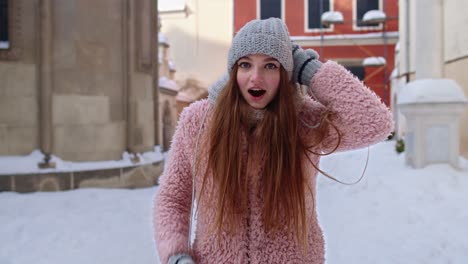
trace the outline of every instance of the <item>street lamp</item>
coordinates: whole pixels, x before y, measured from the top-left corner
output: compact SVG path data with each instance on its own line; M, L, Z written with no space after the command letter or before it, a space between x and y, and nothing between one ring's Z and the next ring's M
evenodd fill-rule
M326 11L328 12L324 12L321 16L321 23L326 26L328 26L332 24L343 24L344 22L343 15L341 12L337 11Z
M361 22L365 25L369 25L382 24L382 36L384 44L384 56L383 61L386 62L380 65L384 67L384 98L387 99L388 95L388 89L387 85L388 81L387 79L388 77L386 61L387 59L387 42L386 25L387 17L385 13L381 10L369 10L364 14ZM385 5L384 3L384 7L385 9ZM376 66L378 65L373 65Z
M321 42L320 49L320 55L323 56L323 51L324 33L322 25L323 26L329 26L335 24L343 24L344 22L343 15L341 12L337 11L326 11L328 12L323 12L321 16L321 28L320 33L321 33L320 37Z
M362 21L362 23L367 25L370 24L376 24L385 23L386 21L386 15L383 11L379 10L368 10L364 15Z

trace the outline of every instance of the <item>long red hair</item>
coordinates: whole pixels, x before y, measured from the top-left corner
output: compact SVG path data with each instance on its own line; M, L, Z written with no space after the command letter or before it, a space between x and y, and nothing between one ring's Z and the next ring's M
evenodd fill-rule
M318 129L314 142L307 144L299 135L299 119L296 101L296 86L289 81L288 75L284 68L280 66L280 84L277 95L267 106L253 133L257 136L257 142L259 153L256 157L263 157L263 171L262 180L264 204L263 209L263 224L267 232L274 231L281 227L285 221L286 226L297 234L296 239L305 246L307 236L306 209L305 198L307 189L312 192L312 187L308 186L304 169L304 165L310 153L319 154L310 150L320 143L329 128L325 121ZM208 177L212 177L212 181L216 187L213 194L216 199L209 201L215 204L217 214L214 224L219 236L224 224L230 232L240 225L242 213L248 211L248 189L246 175L248 164L242 160L242 145L240 141L242 132L249 133L243 120L251 109L241 94L236 80L237 72L237 65L235 64L231 73L229 81L225 87L220 93L214 106L212 118L206 135L208 151L208 166L205 171L200 195L202 196Z

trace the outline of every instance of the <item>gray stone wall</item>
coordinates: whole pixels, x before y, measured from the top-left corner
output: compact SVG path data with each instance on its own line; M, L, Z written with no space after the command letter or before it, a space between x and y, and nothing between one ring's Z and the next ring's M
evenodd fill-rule
M141 43L155 43L156 27L148 26L155 18L150 12L141 12L149 7L152 0L98 0L72 0L62 1L40 0L14 0L12 6L12 33L14 37L12 44L15 56L8 54L4 56L0 53L0 155L28 155L33 149L43 149L44 131L50 139L50 152L64 160L77 161L88 161L120 159L123 151L142 152L152 150L153 146L160 142L155 142L154 104L153 93L155 89L151 53L140 52L149 48ZM50 115L45 115L41 111L43 102L50 104ZM50 122L50 130L43 130L46 122ZM43 31L48 22L51 26L49 31ZM51 92L44 96L45 87ZM46 70L42 69L46 60ZM42 12L50 9L50 13Z
M36 12L35 6L38 2L34 0L17 0L15 1L10 1L10 40L11 48L8 50L0 50L0 155L11 155L15 154L19 155L28 154L34 149L39 147L38 99L37 82L36 51L37 35L35 34Z
M38 107L37 92L35 88L36 70L35 65L15 62L0 63L0 79L2 84L0 86L0 155L22 154L28 154L34 149L38 148Z

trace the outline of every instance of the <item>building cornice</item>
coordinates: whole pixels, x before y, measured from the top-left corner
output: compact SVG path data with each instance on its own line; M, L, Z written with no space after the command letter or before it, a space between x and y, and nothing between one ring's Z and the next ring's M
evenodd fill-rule
M398 42L399 35L397 31L392 31L390 32L381 32L361 34L338 34L334 35L314 36L292 36L291 39L299 45L304 46L342 46L365 45L375 45L394 44Z

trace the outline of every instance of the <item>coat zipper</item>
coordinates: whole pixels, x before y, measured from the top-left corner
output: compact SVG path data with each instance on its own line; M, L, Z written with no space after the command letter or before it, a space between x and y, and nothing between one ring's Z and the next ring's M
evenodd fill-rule
M246 233L247 231L246 240L247 238L246 245L246 263L249 264L251 263L251 244L252 240L251 229L251 200L250 194L252 190L251 186L253 178L252 172L256 170L251 168L255 166L252 165L250 156L253 155L255 149L254 142L252 142L252 134L248 132L247 135L247 164L245 174L248 187L247 190L247 204Z
M247 212L248 213L247 218L247 237L246 252L247 264L249 264L251 263L250 258L250 244L251 236L250 219L250 199L248 199L248 203Z
M251 254L250 250L251 238L251 203L250 194L251 190L250 185L252 181L252 175L248 175L254 171L251 169L252 165L250 161L250 155L252 155L253 151L253 146L252 142L248 139L248 148L247 158L248 162L247 163L248 165L246 169L246 174L247 176L246 181L248 181L247 198L247 215L246 224L247 228L246 232L247 232L246 254L247 264L251 264Z

